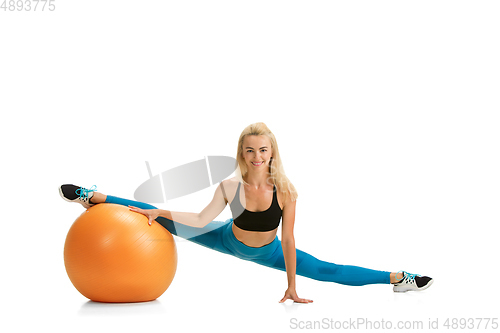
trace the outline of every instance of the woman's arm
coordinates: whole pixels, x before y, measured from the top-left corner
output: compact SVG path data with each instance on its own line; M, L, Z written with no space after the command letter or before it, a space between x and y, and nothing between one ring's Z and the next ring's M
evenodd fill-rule
M193 227L202 228L215 219L223 210L226 205L226 201L222 193L221 186L219 183L212 200L200 213L182 212L176 212L168 210L158 209L150 209L146 210L131 206L130 209L137 212L145 215L149 220L149 224L158 217L163 217L179 223Z
M282 238L281 242L285 263L287 275L288 283L288 288L295 288L296 262L296 252L294 236L293 231L295 219L295 211L296 201L291 202L287 202L283 210L282 221Z
M281 303L288 299L291 299L296 302L305 303L314 302L311 300L297 297L295 280L296 274L296 252L294 236L293 232L295 219L295 214L296 200L292 202L289 198L283 207L282 224L282 238L281 242L286 269L288 282L288 288L285 293L285 295L280 302Z

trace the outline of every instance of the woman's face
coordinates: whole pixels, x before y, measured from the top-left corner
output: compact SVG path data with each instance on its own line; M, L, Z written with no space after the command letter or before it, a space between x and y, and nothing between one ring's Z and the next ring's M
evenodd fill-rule
M269 170L269 163L272 156L272 152L270 139L264 135L247 135L243 141L243 149L242 154L249 171L252 170L256 171L265 170Z

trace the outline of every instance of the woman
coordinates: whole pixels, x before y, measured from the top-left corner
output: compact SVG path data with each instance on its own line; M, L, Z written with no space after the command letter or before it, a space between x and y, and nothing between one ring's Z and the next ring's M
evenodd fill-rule
M210 204L199 213L174 212L157 208L148 204L119 198L67 184L60 187L60 193L64 200L81 203L86 208L99 203L112 203L130 206L130 210L146 215L150 224L154 221L159 223L173 234L218 251L287 272L288 286L280 303L289 299L301 303L309 303L313 300L297 297L295 280L296 274L318 280L358 286L369 284L394 284L394 291L401 292L426 289L434 282L431 278L401 271L397 273L373 270L356 266L340 265L320 260L296 248L293 234L297 193L294 187L285 175L276 140L273 134L263 122L250 125L243 130L238 141L237 158L238 166L234 178L222 181L217 188ZM233 217L223 222L213 221L223 210L229 202ZM281 242L277 236L277 229L281 220L283 222Z

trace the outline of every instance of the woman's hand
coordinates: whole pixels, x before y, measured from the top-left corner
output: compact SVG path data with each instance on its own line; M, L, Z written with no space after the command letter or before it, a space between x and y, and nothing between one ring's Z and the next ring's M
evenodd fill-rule
M297 295L295 288L288 288L285 293L284 297L281 299L280 303L282 303L289 299L293 300L294 302L303 303L311 303L314 301L309 299L299 298Z
M131 211L137 212L144 215L148 218L148 224L151 226L153 220L155 220L159 215L159 211L156 209L147 209L147 210L132 206L129 205L128 207L129 207Z

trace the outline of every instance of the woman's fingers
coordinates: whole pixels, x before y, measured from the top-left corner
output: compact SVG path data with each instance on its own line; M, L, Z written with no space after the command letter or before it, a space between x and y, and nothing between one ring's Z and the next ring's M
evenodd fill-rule
M312 300L300 298L293 299L292 297L284 296L280 302L281 303L285 302L288 299L290 299L294 301L294 302L301 303L311 303L314 301Z
M286 300L290 298L289 297L286 293L284 296L280 301L280 303L282 303L286 301Z
M297 300L296 301L296 302L305 303L311 303L314 301L307 299L299 299Z
M148 218L148 223L150 227L152 224L152 220L151 215L148 214L143 210L139 208L130 205L128 206L131 211L137 212L144 215Z
M138 212L139 213L144 214L144 210L141 209L137 207L131 206L129 206L129 209L132 211Z

